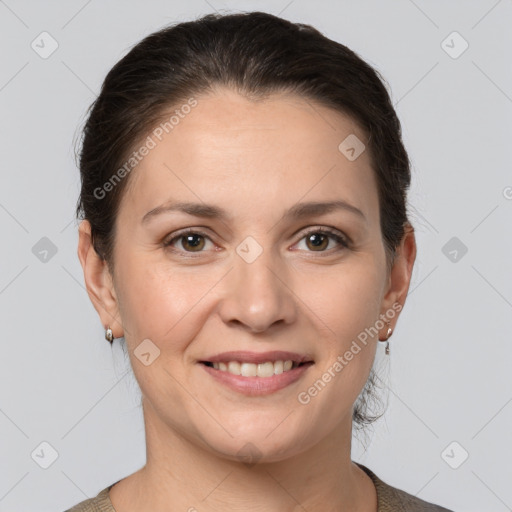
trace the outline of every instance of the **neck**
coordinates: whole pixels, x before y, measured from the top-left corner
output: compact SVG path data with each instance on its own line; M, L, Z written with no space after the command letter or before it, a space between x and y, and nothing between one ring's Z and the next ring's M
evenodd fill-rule
M157 512L180 510L191 512L235 511L260 512L318 512L334 511L339 512L375 512L377 508L376 491L370 479L351 459L351 417L346 418L339 428L308 449L287 459L274 462L257 462L230 460L191 440L186 434L178 432L160 421L150 406L145 408L147 462L143 468L115 486L110 493L114 507L120 512L135 510L150 510Z

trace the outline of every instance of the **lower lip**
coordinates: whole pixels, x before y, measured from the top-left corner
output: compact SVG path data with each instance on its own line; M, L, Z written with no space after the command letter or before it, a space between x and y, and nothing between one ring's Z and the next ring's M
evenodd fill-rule
M198 363L216 380L230 388L238 392L251 396L258 396L270 394L284 388L300 379L313 363L308 363L286 371L280 374L269 377L246 377L232 374L226 371L219 370L201 363Z

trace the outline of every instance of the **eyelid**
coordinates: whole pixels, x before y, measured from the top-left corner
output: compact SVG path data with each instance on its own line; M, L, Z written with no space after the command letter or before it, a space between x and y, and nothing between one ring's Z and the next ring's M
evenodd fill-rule
M177 240L184 237L189 234L194 234L199 235L209 240L214 243L210 236L202 230L208 228L197 227L199 228L192 228L188 227L190 228L185 228L172 233L170 238L166 237L163 241L162 244L164 248L181 254L185 254L189 257L196 257L200 255L206 251L200 251L196 253L190 251L186 251L178 250L172 247L173 243Z
M309 234L314 233L321 233L326 234L332 237L337 237L343 240L347 246L352 244L352 240L342 231L334 227L326 225L321 225L317 226L314 226L310 228L305 228L307 229L303 234L300 240Z
M295 245L301 241L310 234L316 233L320 233L330 237L345 249L349 248L352 243L351 239L341 231L339 229L329 226L315 226L307 228ZM186 251L176 250L171 246L175 241L189 234L193 234L201 236L209 240L214 243L210 236L201 229L207 229L201 227L193 228L189 227L175 232L171 234L171 238L164 239L163 244L164 248L168 248L182 254L186 254L190 257L195 257L207 251L200 251L195 253L191 251ZM317 252L320 254L330 254L338 249L334 248L327 251L306 251L313 253ZM300 229L294 236L302 231Z

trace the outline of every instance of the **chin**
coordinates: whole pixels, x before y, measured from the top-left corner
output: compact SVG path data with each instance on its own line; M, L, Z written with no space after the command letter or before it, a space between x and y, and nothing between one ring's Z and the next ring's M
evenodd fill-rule
M281 433L274 432L269 435L270 430L267 423L267 427L263 429L243 429L243 432L236 432L230 431L233 437L223 436L222 439L212 439L204 438L203 441L208 445L208 449L213 452L219 457L234 461L241 462L248 466L252 466L258 463L270 463L277 462L288 459L300 453L306 449L303 438L298 432L295 436L287 429L285 433L286 437L284 439Z

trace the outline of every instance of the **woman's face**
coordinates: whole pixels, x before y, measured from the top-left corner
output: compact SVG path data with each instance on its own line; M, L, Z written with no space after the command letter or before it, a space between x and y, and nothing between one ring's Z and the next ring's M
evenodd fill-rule
M413 261L388 276L380 225L377 187L368 152L354 145L354 135L366 145L367 140L354 121L334 111L292 95L277 95L266 101L251 102L223 88L213 95L197 97L197 105L167 133L151 135L155 145L133 170L118 214L114 256L115 270L112 300L99 309L103 324L113 326L115 336L125 336L134 372L143 393L145 421L171 431L223 457L235 459L252 443L262 462L281 460L302 452L338 430L351 427L353 405L365 384L374 359L378 337L387 333L378 316L393 310L389 317L394 327L398 313L391 305L404 301ZM276 376L238 376L203 364L224 352L245 351L257 356L266 352L287 351L311 362L287 373L280 363L260 365L261 374L284 371ZM196 211L164 210L147 215L155 208L178 203L197 203ZM321 207L298 209L301 204L337 202L352 206L327 209ZM234 360L251 362L250 354L219 356L224 363ZM295 359L291 355L265 354L264 361ZM212 215L207 206L223 211L223 217ZM259 367L241 365L249 374ZM111 322L117 314L121 323ZM338 147L350 135L346 146ZM195 233L183 234L185 227Z

